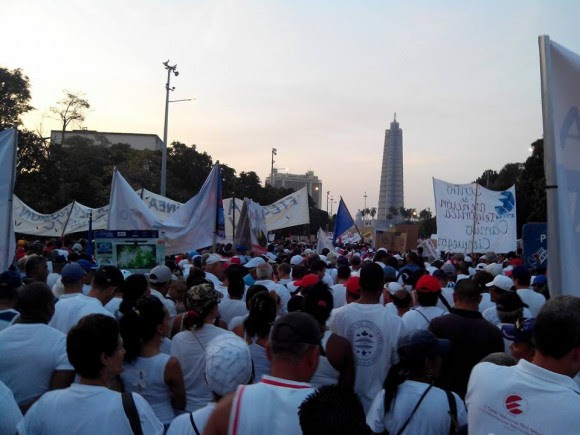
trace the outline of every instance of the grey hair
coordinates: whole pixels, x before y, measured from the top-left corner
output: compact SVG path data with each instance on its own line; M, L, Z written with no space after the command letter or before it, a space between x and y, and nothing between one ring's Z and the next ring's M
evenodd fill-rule
M262 264L261 264L256 267L256 276L258 280L269 279L271 279L273 275L273 270L270 264L266 263Z

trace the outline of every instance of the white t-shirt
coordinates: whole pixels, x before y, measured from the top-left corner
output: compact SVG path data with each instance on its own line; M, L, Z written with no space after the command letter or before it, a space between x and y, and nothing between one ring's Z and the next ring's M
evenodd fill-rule
M396 395L391 404L389 412L385 413L384 404L385 390L381 390L375 398L367 415L367 423L373 432L381 433L386 430L391 434L397 434L409 417L422 395L429 386L425 383L408 380L398 386ZM406 427L404 434L436 435L449 433L451 424L449 400L444 390L433 386L426 395ZM456 393L452 393L457 409L457 419L458 427L467 424L467 411L464 403Z
M20 435L33 434L51 435L70 434L97 435L104 434L133 434L129 421L123 407L121 394L101 386L75 384L68 388L49 392L42 397L30 408L25 417L18 425L18 431ZM144 434L163 434L164 428L147 402L140 395L132 393Z
M234 328L239 325L243 324L246 319L248 318L249 314L244 315L238 316L237 316L232 319L228 324L228 330L233 331Z
M421 306L417 306L406 312L402 317L402 319L406 334L416 330L427 330L432 319L448 313L446 309L439 308L438 306L431 306L427 307Z
M541 294L531 289L518 289L517 294L519 295L523 302L527 304L531 313L533 317L537 317L538 313L545 303L546 301L545 297Z
M190 412L179 416L174 419L165 435L190 435L195 434L190 418ZM216 405L216 402L211 402L204 407L192 413L192 416L199 432L203 433L206 425Z
M0 332L0 379L11 389L18 404L22 405L47 392L50 386L50 380L55 370L74 370L68 360L66 350L66 336L58 330L44 324L27 324L17 323Z
M59 273L51 272L53 273L49 273L46 280L48 287L52 289L54 285L61 276Z
M167 309L169 313L171 318L175 317L177 313L175 303L169 299L168 299L160 292L156 290L151 288L150 291L152 296L154 296L160 300Z
M330 329L335 333L348 339L352 344L356 370L355 389L361 400L366 413L373 400L382 387L383 382L392 364L398 362L397 346L399 338L404 328L401 318L391 313L380 304L368 304L352 303L335 310Z
M194 332L190 331L184 331L177 334L172 338L171 354L179 360L182 369L187 400L186 411L191 412L203 407L213 400L213 395L209 388L205 379L205 350L210 342L216 337L223 334L232 334L230 332L210 324L205 324L202 328Z
M454 290L455 289L446 287L441 289L441 294L452 308L454 307L454 303L453 296ZM439 299L436 306L448 312L447 308L443 302Z
M122 314L120 311L120 305L123 299L122 297L113 297L104 307L115 316L115 317L118 321L122 316Z
M495 325L499 325L501 322L499 318L496 306L495 307L495 303L494 306L487 309L482 313L483 318L492 323ZM523 317L528 318L529 318L533 317L529 309L524 307L523 310Z
M55 313L48 325L66 334L67 334L72 327L76 325L81 318L90 314L101 314L114 317L112 313L106 309L98 299L81 294L78 294L77 296L59 300L55 305Z
M15 400L12 392L4 383L0 381L0 408L1 412L0 425L0 434L12 435L16 433L17 429L17 424L22 420L23 416Z
M493 433L498 435L515 433L513 427L526 428L517 433L534 434L546 433L555 434L564 434L577 433L580 428L580 388L572 378L552 372L521 359L516 366L510 367L500 366L490 363L481 363L475 366L471 374L467 389L466 400L468 411L468 423L470 435L487 434Z
M394 303L392 302L390 302L385 305L385 309L386 309L391 313L396 316L398 316L398 310Z
M480 294L482 298L481 301L478 307L479 312L482 313L487 309L493 307L495 307L495 303L491 301L490 296L490 294L486 292Z
M245 301L240 300L236 300L227 298L229 299L222 299L220 302L218 307L221 319L227 324L235 317L240 316L247 316L248 312Z
M257 285L263 285L270 291L274 290L280 298L280 304L279 315L287 314L287 304L291 297L290 291L285 286L278 284L271 280L258 280L254 283Z
M345 305L346 305L346 286L343 284L336 284L331 288L331 292L333 297L333 307L335 308L339 308Z

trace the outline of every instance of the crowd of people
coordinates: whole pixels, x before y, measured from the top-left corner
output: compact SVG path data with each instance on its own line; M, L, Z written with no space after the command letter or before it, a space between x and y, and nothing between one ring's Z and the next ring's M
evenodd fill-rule
M360 244L316 251L315 245L287 240L270 244L263 255L240 253L230 244L174 256L143 274L94 263L82 241L67 246L58 240L47 243L18 241L17 262L0 276L0 434L41 434L371 434L564 434L580 432L580 297L569 296L550 297L545 269L526 269L519 253L425 257L420 249L401 254Z

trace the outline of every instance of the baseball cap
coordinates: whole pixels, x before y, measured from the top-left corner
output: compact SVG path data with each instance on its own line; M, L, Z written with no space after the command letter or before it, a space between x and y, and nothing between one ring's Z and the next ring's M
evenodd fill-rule
M486 287L495 287L502 291L510 291L514 285L512 279L506 276L502 275L498 275L494 277L493 281L490 282L486 284Z
M235 391L238 385L248 383L252 375L252 362L249 347L244 340L233 334L223 334L210 341L205 353L206 364L205 369L206 381L211 391L221 396L224 396L229 393Z
M61 282L64 284L72 284L78 282L82 279L85 274L85 270L81 266L80 264L76 263L72 263L65 265L61 272Z
M303 263L304 259L301 255L293 255L295 256L291 257L290 262L291 265L300 265Z
M209 254L209 256L205 259L205 263L206 265L210 265L215 264L220 262L224 262L227 260L225 260L220 256L216 254Z
M446 263L442 265L440 269L448 275L454 275L456 272L455 266L452 264L448 262L446 262Z
M535 321L535 318L519 318L515 324L503 324L501 327L501 331L504 338L510 341L517 342L531 342L532 340Z
M419 278L415 287L418 292L425 293L438 293L441 289L438 279L436 277L429 275L424 275Z
M508 313L513 312L520 309L529 306L523 302L519 295L514 291L507 291L500 294L496 302L496 308L498 312Z
M486 266L485 270L494 276L497 276L501 274L503 270L503 268L501 264L495 263L491 263Z
M188 308L197 310L200 312L204 312L208 307L212 306L220 300L224 296L218 291L216 291L212 284L206 283L202 283L191 287L186 294L186 305Z
M149 283L160 284L167 283L175 279L168 266L160 265L153 268L149 275Z
M315 274L310 273L312 274L307 274L302 278L300 280L294 281L294 285L298 287L306 287L312 285L313 285L319 282L319 277Z
M80 243L76 243L72 245L72 250L78 253L81 253L83 249L81 244Z
M444 354L450 350L451 344L450 340L437 338L434 334L427 330L417 330L401 337L398 344L398 352L401 358L414 360L420 358L431 357Z
M96 283L104 287L107 286L118 286L124 282L124 278L122 273L117 267L109 265L105 265L98 268L95 273L93 280Z
M5 289L14 289L18 288L22 286L22 281L19 273L12 271L5 271L0 274L0 288Z
M385 279L396 279L397 272L396 269L391 266L384 266L383 269Z
M85 272L89 272L95 270L96 270L100 267L99 266L85 259L80 259L75 262L77 263L83 268Z
M544 275L537 275L534 279L533 281L533 285L542 285L546 284L547 280L547 277Z
M255 257L253 258L244 264L244 268L245 267L249 269L255 268L259 265L264 264L267 262L261 257Z
M392 295L394 295L397 291L402 290L403 290L403 288L399 283L395 282L390 282L387 287L388 292Z
M346 281L345 286L348 292L355 296L360 296L361 292L360 279L358 276L352 276Z

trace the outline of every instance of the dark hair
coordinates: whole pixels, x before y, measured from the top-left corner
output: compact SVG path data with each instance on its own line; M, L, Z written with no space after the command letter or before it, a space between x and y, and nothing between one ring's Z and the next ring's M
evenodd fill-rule
M277 308L276 302L269 292L259 292L252 297L252 307L249 312L248 318L243 323L247 336L252 337L256 336L260 338L264 338L268 336L271 328L276 318Z
M392 297L392 301L394 305L398 308L407 308L411 306L412 300L411 296L409 292L405 290L397 290Z
M342 265L337 268L337 278L340 279L347 279L349 278L351 274L351 270L349 266Z
M360 266L361 264L361 260L360 256L356 255L353 255L350 260L350 265L355 266Z
M228 285L227 290L229 295L233 298L240 298L244 295L245 285L242 272L237 268L233 268L230 266L226 271L226 276L228 281Z
M110 287L113 286L117 287L123 285L124 279L122 272L115 266L106 265L100 267L95 272L92 283L93 287L100 290L105 290Z
M120 313L126 313L135 307L137 300L144 296L148 289L148 281L144 274L135 274L129 276L124 282L121 287L123 296L119 309Z
M277 266L277 274L281 272L287 275L290 274L291 270L291 267L288 263L284 262Z
M188 289L195 285L197 285L207 281L205 278L205 272L201 269L197 267L192 267L189 269L189 273L186 280L187 287Z
M304 311L304 296L298 294L294 294L290 299L287 304L287 309L288 313L293 312L300 311Z
M67 354L70 362L80 376L90 379L95 379L99 378L103 365L101 362L101 354L103 353L108 356L113 355L119 346L119 323L112 317L101 314L92 314L84 317L69 331L67 338Z
M303 308L304 312L312 315L318 322L322 326L324 326L329 317L333 307L333 297L327 286L324 282L319 281L318 283L308 287L308 291L303 293L304 295L304 301Z
M429 307L436 306L439 299L438 297L439 293L425 292L416 291L417 297L418 304L424 307Z
M512 278L518 281L518 285L522 285L529 286L530 284L531 279L531 275L529 271L526 267L520 266L516 267L512 270Z
M298 411L300 426L304 435L336 434L359 434L364 435L370 433L366 420L364 409L358 396L352 388L336 385L324 385L309 395L301 404Z
M408 263L411 263L419 266L423 266L422 265L417 254L414 252L412 251L408 253Z
M42 282L34 282L25 286L18 291L18 296L16 308L20 313L21 319L27 321L41 320L49 321L48 315L54 308L54 297L48 286Z
M540 311L536 319L534 326L534 340L536 348L541 354L559 359L565 356L574 348L580 345L580 297L565 295L567 296L557 296L547 301Z
M480 287L478 285L474 280L470 279L461 279L456 285L454 289L454 293L459 301L461 301L473 303L477 303L481 293Z
M327 268L327 264L322 260L318 258L310 262L310 269L312 273L316 273L321 271Z
M382 260L386 260L387 256L388 258L388 253L382 249L381 249L377 251L373 259L373 262L378 262L376 261L385 262Z
M384 282L384 272L382 268L376 263L368 263L361 268L360 274L360 278L359 282L361 287L361 291L364 292L380 293L382 290Z
M305 266L301 265L294 265L296 266L292 266L292 276L293 280L298 280L305 276L306 272Z
M25 266L25 270L26 276L30 277L32 275L39 269L39 267L46 264L46 258L40 255L33 255L26 260Z
M312 316L306 313L300 312L292 312L276 320L271 332L270 339L270 347L272 356L279 356L292 361L298 361L306 355L309 350L320 345L320 339L321 335L320 326Z
M132 362L138 357L141 350L141 346L151 340L155 335L157 331L157 327L163 323L166 313L163 303L156 296L149 296L141 298L137 302L135 308L127 311L122 311L123 315L120 320L120 332L123 339L126 352L125 357L125 361Z
M484 270L481 270L476 272L472 279L477 285L479 287L480 291L481 292L485 292L489 290L489 288L485 286L490 282L492 282L494 278L492 274Z
M250 306L252 301L252 299L257 293L264 292L268 292L268 290L264 285L258 284L254 284L249 287L246 293L246 306L248 310L250 310Z

